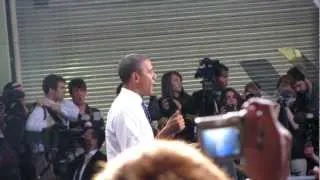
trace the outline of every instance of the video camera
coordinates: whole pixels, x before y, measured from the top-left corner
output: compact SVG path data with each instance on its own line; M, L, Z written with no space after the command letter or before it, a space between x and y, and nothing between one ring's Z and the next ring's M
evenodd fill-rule
M195 78L200 78L204 79L200 82L203 84L203 89L206 90L214 90L215 87L217 87L216 84L215 69L218 64L219 64L219 60L211 60L211 59L207 57L201 60L200 59L199 67L196 72L195 74Z
M67 172L67 168L68 164L74 160L79 154L77 152L78 150L83 148L83 140L81 136L83 133L83 129L69 129L65 126L57 124L49 128L48 128L42 132L42 140L44 145L44 149L46 154L46 159L53 164L55 174L59 175L63 175Z

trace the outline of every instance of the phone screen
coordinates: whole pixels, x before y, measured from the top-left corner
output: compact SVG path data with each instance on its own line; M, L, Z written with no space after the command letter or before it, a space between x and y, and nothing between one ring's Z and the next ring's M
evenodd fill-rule
M239 129L233 126L231 127L227 127L208 129L204 129L202 130L200 135L202 146L202 147L207 154L212 158L226 158L239 155L241 151L240 133Z

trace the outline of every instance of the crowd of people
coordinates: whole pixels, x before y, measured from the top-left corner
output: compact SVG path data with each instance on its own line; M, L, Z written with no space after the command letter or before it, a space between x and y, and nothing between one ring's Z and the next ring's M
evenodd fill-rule
M143 55L131 54L124 57L120 62L118 72L121 82L116 92L116 97L111 106L105 122L99 110L86 104L87 86L84 80L80 78L71 79L67 86L71 100L64 99L66 81L63 77L53 74L46 76L42 83L44 97L37 100L28 108L25 102L25 96L22 84L11 82L5 85L0 101L0 179L76 179L92 179L102 168L98 162L108 162L106 169L96 179L167 179L200 179L228 179L228 176L203 154L194 148L198 148L197 126L194 121L195 117L221 114L246 108L251 113L253 107L263 107L262 111L272 108L267 113L276 115L264 116L269 122L277 121L270 126L278 131L277 136L265 135L266 144L276 149L271 150L267 148L259 154L250 150L244 150L244 156L248 166L244 172L237 175L239 179L248 176L254 179L283 179L287 177L289 170L292 176L304 176L318 173L319 159L317 155L319 151L319 114L317 84L310 81L298 67L291 68L285 75L281 76L275 88L277 92L277 103L266 102L256 98L268 98L256 81L248 83L241 94L234 89L228 86L229 76L229 68L219 62L214 62L211 70L210 78L203 79L203 88L190 95L183 89L183 77L178 71L167 71L161 78L161 98L155 95L154 86L157 80L150 57ZM288 144L280 145L271 146L284 138ZM244 141L244 147L251 147L249 138ZM254 118L250 114L246 116L248 122L254 122ZM100 151L105 142L106 154ZM264 162L279 156L274 162ZM143 97L149 97L148 106ZM279 121L282 125L281 129L276 125ZM235 159L232 163L239 164L239 160ZM255 127L248 123L248 129ZM160 141L156 139L164 139L168 141ZM267 139L273 137L278 139Z

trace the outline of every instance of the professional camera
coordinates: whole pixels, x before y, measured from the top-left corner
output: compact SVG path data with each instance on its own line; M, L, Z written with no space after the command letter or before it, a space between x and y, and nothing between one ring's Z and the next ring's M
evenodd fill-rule
M84 130L80 129L69 129L65 126L61 125L55 125L49 128L48 128L42 132L42 139L47 160L53 165L55 175L64 176L67 172L67 168L68 164L74 160L79 154L77 151L83 147L82 144L83 144L81 136ZM46 169L44 167L44 172Z
M202 78L203 80L201 81L204 90L213 90L217 87L215 73L215 66L219 64L219 60L212 60L209 58L205 58L201 60L200 59L199 67L196 72L195 74L195 78Z
M202 78L203 80L201 81L202 85L202 89L193 93L192 97L194 100L193 108L193 112L192 113L202 116L217 114L219 112L218 103L220 99L221 93L221 87L218 85L217 80L216 73L217 69L221 66L218 60L212 60L209 58L205 58L201 60L200 59L200 64L195 74L195 78Z
M21 84L14 82L10 82L6 84L3 89L3 96L4 100L7 105L13 102L20 100L20 99L25 97L25 93L23 92L24 91L19 89L22 88Z

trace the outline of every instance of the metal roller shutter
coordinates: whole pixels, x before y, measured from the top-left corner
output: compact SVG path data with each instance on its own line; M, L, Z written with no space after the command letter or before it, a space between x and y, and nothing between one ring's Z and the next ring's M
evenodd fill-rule
M200 59L207 56L219 59L230 68L230 86L240 91L251 78L269 79L264 84L264 88L269 94L273 91L277 76L265 71L271 67L258 66L256 59L266 59L279 74L283 74L291 65L276 49L283 47L294 47L300 49L310 61L316 64L319 50L318 41L318 11L312 1L298 0L267 1L209 0L198 1L186 0L164 0L160 1L150 0L146 1L138 0L43 0L16 0L17 29L18 33L21 68L19 74L25 87L29 102L42 96L41 85L42 79L50 73L55 73L63 76L67 79L78 77L84 78L89 88L88 102L106 112L115 95L115 90L119 82L116 69L119 61L126 53L140 53L147 54L153 59L155 68L158 74L158 82L157 91L159 96L159 84L162 73L171 70L177 70L183 74L185 88L189 93L201 87L198 79L194 79L194 74ZM255 67L253 74L248 73L241 65Z

